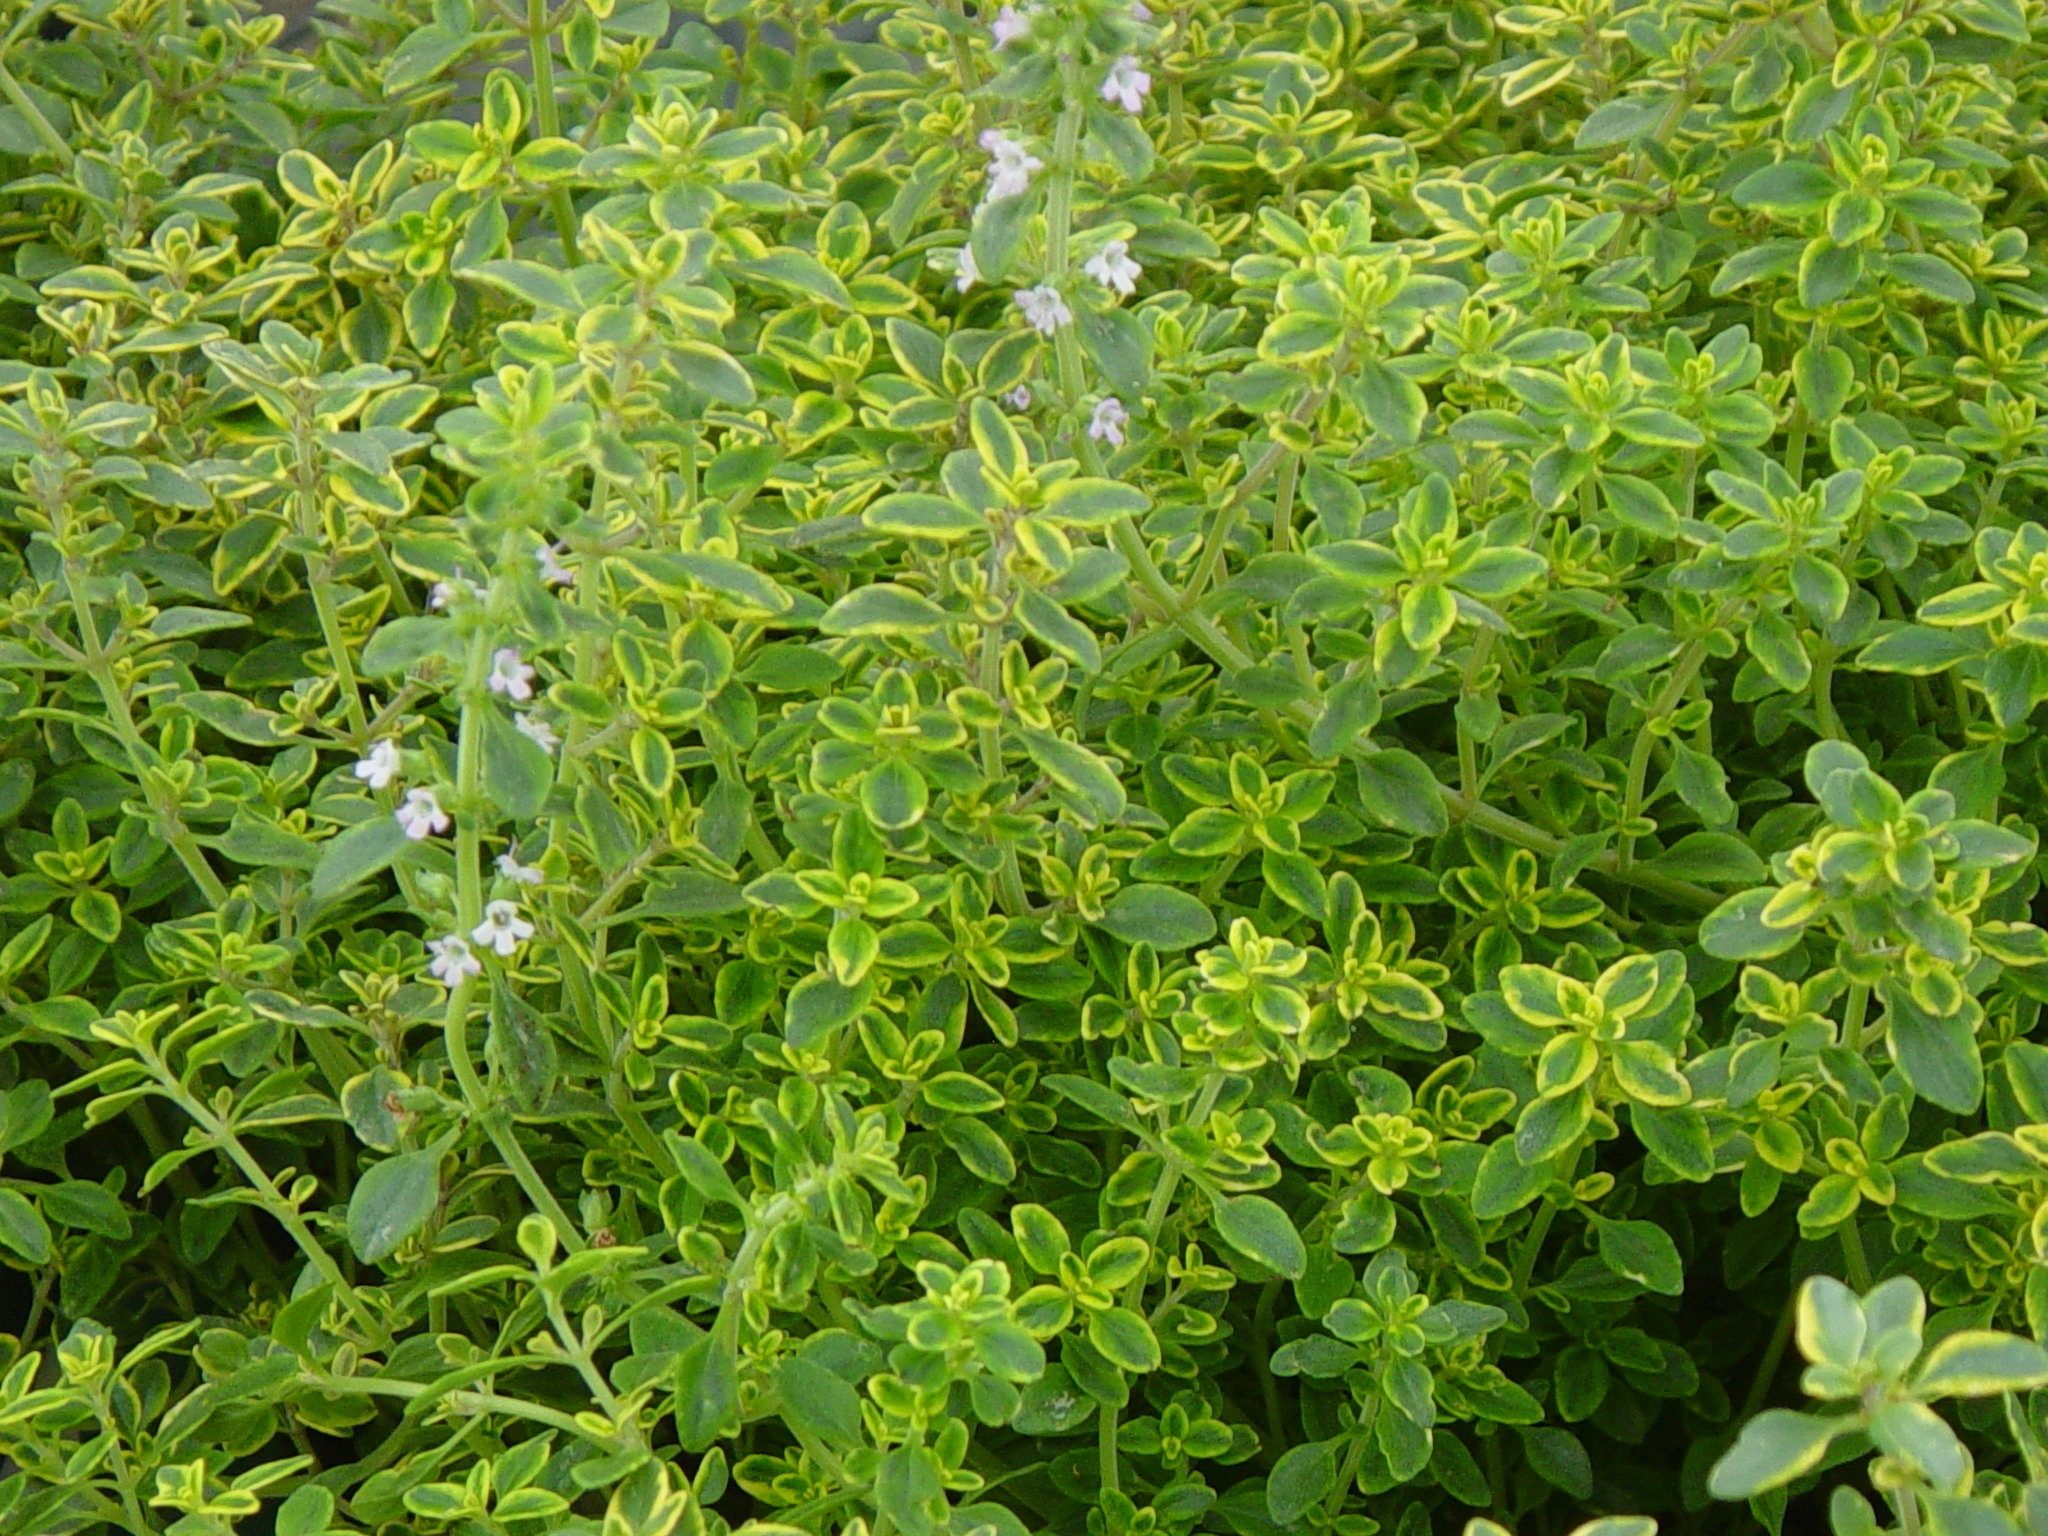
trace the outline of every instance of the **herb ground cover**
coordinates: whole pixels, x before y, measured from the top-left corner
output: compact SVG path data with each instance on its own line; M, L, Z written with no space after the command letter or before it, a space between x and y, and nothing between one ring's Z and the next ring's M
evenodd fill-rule
M329 0L310 50L282 49L283 20L217 0L15 1L0 18L0 1386L0 1529L23 1536L1242 1536L2048 1533L2048 934L2036 925L2048 671L2048 312L2041 8L2024 0L1216 5Z

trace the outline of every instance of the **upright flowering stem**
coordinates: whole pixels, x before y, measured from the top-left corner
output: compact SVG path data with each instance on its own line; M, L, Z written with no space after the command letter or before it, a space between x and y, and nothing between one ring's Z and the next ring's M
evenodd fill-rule
M1085 98L1074 59L1066 60L1061 71L1065 101L1055 132L1046 200L1046 267L1043 281L1066 294L1072 275L1071 244L1074 187L1079 168L1079 145L1085 117ZM1058 379L1065 404L1070 411L1077 406L1084 391L1084 364L1074 323L1059 326L1054 338Z
M532 71L535 107L535 127L542 138L560 137L561 127L555 89L552 50L553 19L549 13L546 0L528 0L526 34ZM573 205L567 188L557 184L550 192L550 208L565 256L572 266L577 260L576 234L577 224Z
M490 707L487 681L492 653L490 630L481 626L471 638L463 686L457 757L456 833L457 931L466 935L479 924L482 915L481 786L482 711ZM564 1248L579 1252L585 1244L574 1226L529 1159L502 1113L493 1105L473 1062L468 1035L468 1010L476 979L465 974L450 988L443 1029L450 1066L464 1101L533 1205L552 1223Z
M946 8L954 24L946 26L961 95L968 100L971 122L978 128L983 118L980 106L973 99L982 84L969 42L969 29L973 24L967 16L961 0L950 0Z

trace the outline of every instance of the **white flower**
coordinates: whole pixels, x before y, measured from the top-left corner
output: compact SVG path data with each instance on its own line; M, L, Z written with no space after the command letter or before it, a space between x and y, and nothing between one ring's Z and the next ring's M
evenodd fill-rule
M1140 23L1149 23L1152 19L1153 13L1143 0L1135 0L1130 9L1133 19Z
M975 262L970 246L963 245L957 253L953 285L959 293L966 293L980 278L980 274Z
M436 610L444 609L459 596L464 596L473 601L483 598L483 589L475 583L465 578L458 566L451 580L435 582L429 593L429 608Z
M493 949L502 958L510 958L521 943L535 933L534 925L522 918L515 903L501 900L491 902L485 907L483 921L471 932L470 941L480 946Z
M532 714L517 714L515 718L515 727L525 736L548 753L552 753L560 746L560 738L545 721Z
M1028 409L1032 401L1032 396L1028 387L1020 384L1005 397L1010 405L1015 409L1021 411Z
M1134 293L1137 280L1142 274L1142 266L1128 255L1128 245L1125 240L1110 240L1100 252L1084 264L1084 273L1105 287L1125 297Z
M513 853L509 851L499 855L496 860L496 868L501 876L518 884L537 886L544 882L544 872L537 867L522 865Z
M1029 187L1033 175L1043 168L1043 162L999 129L987 129L979 136L980 147L992 157L988 171L989 182L983 202L992 202L1019 195Z
M1101 96L1105 101L1122 106L1125 111L1135 115L1142 110L1143 102L1151 87L1151 76L1139 67L1136 58L1126 54L1115 61L1101 88Z
M575 571L560 564L558 547L552 544L543 544L534 551L540 578L544 584L566 586L573 585L576 579Z
M1125 442L1124 428L1130 418L1129 413L1117 397L1107 397L1095 406L1087 432L1091 439L1109 442L1112 446L1121 447Z
M1021 12L1013 5L1005 4L1000 7L991 29L995 48L1000 50L1029 31L1032 18L1042 9L1036 5L1027 5Z
M366 758L355 764L353 773L371 789L382 791L401 773L402 759L401 752L395 740L385 739L375 743Z
M1016 292L1015 301L1029 323L1043 334L1049 336L1055 333L1059 327L1072 323L1073 316L1059 291L1050 285L1041 285Z
M534 696L532 681L536 675L535 668L523 662L519 649L511 646L494 651L492 669L487 681L490 691L505 695L515 701L526 702Z
M450 816L440 805L434 793L427 789L412 789L407 792L405 801L393 814L411 840L424 842L430 835L447 832L452 824Z
M458 935L450 935L439 940L429 941L427 947L433 958L429 966L430 973L451 989L464 979L480 975L482 970L481 962L472 952L467 941Z

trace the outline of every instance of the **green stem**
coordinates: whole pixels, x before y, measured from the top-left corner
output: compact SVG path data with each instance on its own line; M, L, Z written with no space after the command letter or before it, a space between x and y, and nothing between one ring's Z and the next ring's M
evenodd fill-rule
M458 746L456 815L457 932L465 937L482 921L481 824L485 804L481 790L482 709L489 707L486 680L490 655L490 632L480 626L471 641L462 699ZM463 974L450 990L442 1028L452 1073L467 1106L534 1207L551 1222L562 1245L572 1253L583 1250L584 1241L520 1145L509 1121L495 1108L474 1064L468 1038L469 1004L476 978Z
M1203 539L1202 550L1184 593L1179 595L1169 614L1192 608L1207 591L1225 556L1237 514L1275 472L1296 462L1296 455L1278 438L1269 442L1263 452L1219 506ZM1316 417L1330 398L1333 386L1328 385L1310 390L1289 415L1294 425L1304 427ZM1333 378L1342 377L1349 364L1349 344L1340 347L1331 364Z
M152 1528L147 1520L138 1495L135 1474L121 1441L121 1428L111 1405L102 1394L99 1401L99 1419L110 1438L108 1457L109 1468L115 1480L123 1509L131 1530L139 1536L150 1536Z
M1795 402L1788 424L1788 444L1784 461L1786 470L1795 485L1803 484L1804 459L1806 454L1808 431L1808 418L1803 402Z
M1460 790L1468 798L1476 797L1479 790L1476 742L1461 715L1456 722ZM1474 695L1490 655L1494 639L1494 631L1482 630L1471 647L1462 677L1462 695L1468 698Z
M1994 472L1981 498L1974 524L1976 531L1980 532L1990 525L1999 508L2006 483L2012 468L2006 464L2001 464Z
M1103 1403L1098 1410L1098 1452L1100 1481L1105 1490L1118 1491L1120 1486L1119 1449L1119 1418L1117 1408Z
M1155 1249L1183 1175L1184 1165L1171 1155L1147 1205L1145 1221L1146 1242ZM1103 1486L1114 1491L1119 1486L1117 1410L1106 1404L1099 1409L1099 1451ZM1188 1113L1186 1124L1193 1126L1205 1121L1225 1085L1225 1074L1213 1071L1204 1083ZM1142 1315L1147 1273L1142 1270L1126 1287L1123 1303L1127 1308Z
M73 169L76 159L70 146L20 84L4 61L4 54L11 49L15 38L10 35L5 49L0 49L0 95L23 116L36 137L67 173ZM48 8L38 6L37 13Z
M337 1295L375 1349L389 1344L388 1334L298 1212L233 1130L190 1094L162 1062L150 1060L151 1070L173 1101L200 1126L206 1137L223 1150L264 1202L264 1207L284 1227L297 1247Z
M1823 737L1835 740L1848 740L1832 698L1832 679L1836 658L1832 648L1824 645L1820 659L1815 663L1812 686L1817 722Z
M1849 1283L1859 1295L1866 1293L1872 1288L1873 1281L1868 1259L1857 1218L1853 1215L1838 1228Z
M68 556L61 561L63 578L73 609L88 672L100 694L111 728L120 739L154 814L158 830L212 906L218 907L227 901L229 893L172 807L161 803L151 779L154 754L140 736L128 700L116 680L74 562Z
M1866 983L1852 983L1847 996L1841 1044L1847 1049L1859 1054L1863 1051L1865 1021L1871 989Z
M946 27L960 92L970 103L974 128L979 129L981 125L981 108L973 99L982 83L968 38L968 30L973 24L966 15L961 0L948 0L947 9L952 24Z
M1635 837L1629 827L1641 814L1646 787L1648 768L1658 734L1655 727L1677 706L1708 656L1705 633L1691 639L1682 651L1670 677L1650 707L1631 751L1622 817L1623 824L1616 851L1616 872L1625 876L1631 871ZM1726 616L1725 610L1709 622L1706 633L1718 630Z
M1368 1426L1362 1422L1354 1426L1349 1444L1335 1484L1324 1505L1323 1516L1326 1527L1334 1523L1346 1500L1355 1487L1359 1469L1366 1449Z
M1750 1385L1738 1422L1745 1422L1754 1417L1764 1404L1793 1334L1797 1311L1799 1288L1796 1283L1788 1292L1770 1341Z
M621 1447L609 1438L593 1434L570 1415L519 1399L488 1392L456 1390L445 1393L446 1406L457 1412L491 1412L547 1425L612 1452ZM344 1377L321 1375L311 1377L319 1391L335 1393L386 1396L412 1401L430 1395L428 1385L387 1378Z
M541 138L558 138L561 133L559 107L556 100L552 46L553 18L549 15L546 0L528 0L526 30L533 82L536 127ZM579 258L576 243L577 222L568 188L558 185L550 193L550 207L565 258L573 266Z

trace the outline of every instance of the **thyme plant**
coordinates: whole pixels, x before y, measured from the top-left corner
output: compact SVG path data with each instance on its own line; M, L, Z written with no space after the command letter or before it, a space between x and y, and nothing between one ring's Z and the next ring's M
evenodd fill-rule
M242 0L0 0L0 1529L23 1536L1509 1536L1735 1532L2048 1536L2048 939L2039 916L2048 680L2048 266L2032 247L2048 188L2039 0L1280 0L843 0L327 0L307 51Z

